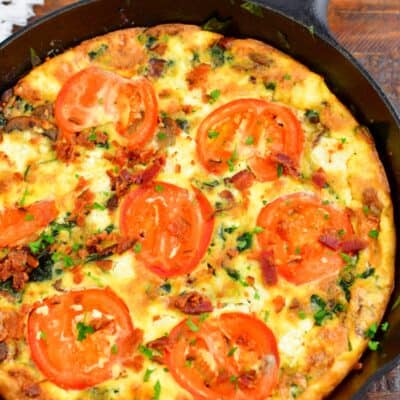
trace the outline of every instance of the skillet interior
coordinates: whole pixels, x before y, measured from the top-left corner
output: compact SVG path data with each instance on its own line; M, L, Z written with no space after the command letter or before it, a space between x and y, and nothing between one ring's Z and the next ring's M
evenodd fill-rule
M322 39L318 34L280 13L269 8L263 10L264 17L255 16L242 8L239 0L174 0L172 7L170 0L85 0L52 14L15 35L0 45L0 92L10 87L27 71L31 68L30 53L32 47L43 60L48 55L53 55L87 38L102 34L119 28L131 26L148 26L169 22L177 22L203 24L210 16L217 16L222 20L232 20L225 34L237 37L253 37L267 42L289 54L325 77L330 88L348 106L359 121L368 126L375 139L380 157L383 162L390 181L397 225L398 235L400 231L399 195L400 191L400 120L377 86L365 72L347 53L328 38ZM387 313L387 318L391 324L391 328L382 342L382 352L367 353L363 359L364 369L360 372L350 374L330 398L333 399L365 399L366 385L374 374L381 375L389 370L399 360L400 322L400 307L391 311L391 306L400 294L400 277L397 273L395 291ZM263 0L263 4L280 4L275 0ZM400 265L400 256L398 251L395 265Z

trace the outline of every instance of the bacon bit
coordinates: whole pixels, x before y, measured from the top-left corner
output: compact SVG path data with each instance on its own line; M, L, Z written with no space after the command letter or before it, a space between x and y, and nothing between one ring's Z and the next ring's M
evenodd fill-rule
M64 139L61 139L56 142L54 147L56 152L57 158L61 161L68 163L74 160L79 154L75 149L74 143L72 141Z
M341 242L337 235L327 233L322 235L318 239L320 243L331 249L336 251L337 250L341 247Z
M234 202L235 199L234 198L233 194L228 190L224 190L218 194L223 199L230 203Z
M10 278L13 280L12 286L16 291L22 290L26 283L29 279L29 273L39 265L38 261L34 257L30 255L27 249L19 248L12 248L8 254L0 263L0 281L4 282Z
M293 160L287 155L283 153L276 153L271 156L272 160L282 165L284 170L285 174L290 175L294 177L298 177L299 173L297 169Z
M79 192L81 192L88 184L89 182L83 177L81 176L80 175L76 186L75 187L74 191Z
M356 253L366 248L367 247L367 243L365 240L357 238L353 238L342 242L340 248L341 246L341 250L345 253Z
M254 389L256 385L256 378L257 380L256 371L254 370L249 370L251 371L246 371L241 373L238 377L237 381L239 389L243 390Z
M86 215L90 212L95 196L93 192L89 189L84 190L76 199L74 208L69 218L70 221L76 221L76 224L80 227L84 225L84 219Z
M230 248L226 251L226 255L231 259L232 259L239 254L239 251L235 248Z
M273 255L271 251L264 251L262 252L261 252L259 260L260 262L263 279L266 285L270 286L275 285L278 281L277 269L273 261Z
M295 310L299 309L300 305L300 303L298 299L297 298L293 298L289 306L289 309L294 310Z
M211 70L211 66L208 64L202 63L195 67L188 73L187 72L186 79L188 83L190 91L191 90L195 88L200 88L204 87L208 80L208 75Z
M118 197L116 195L112 195L107 201L106 205L107 209L111 210L115 210L118 207L119 201Z
M251 276L247 276L246 279L247 284L251 286L253 286L255 282L255 278Z
M8 355L8 347L6 343L7 342L2 341L1 343L0 341L0 363L7 359Z
M213 311L213 307L211 302L206 296L195 291L184 293L171 299L171 305L184 313L192 315L196 315L204 313Z
M149 76L158 78L159 77L161 76L164 70L164 68L167 62L165 60L157 58L151 58L149 61Z
M122 237L118 234L114 232L110 233L102 232L94 235L87 239L85 244L87 252L90 254L96 253L102 255L121 254L128 250L132 248L136 242L136 239L131 239Z
M75 284L79 284L83 281L84 277L84 276L81 265L77 265L72 269L71 270L73 274L73 281Z
M232 42L236 39L228 37L223 37L217 41L216 45L226 50L231 48Z
M284 308L285 304L285 300L283 296L279 295L275 297L274 297L272 301L272 302L274 306L274 310L277 314L278 313Z
M312 181L316 186L320 188L324 188L327 182L326 174L324 170L321 168L320 168L312 174Z
M109 176L111 180L111 189L116 192L116 194L117 198L121 197L126 194L129 190L130 185L133 183L133 179L132 174L126 169L122 169L118 175L113 175L115 174L111 171L106 171Z
M25 383L22 387L22 391L25 395L26 396L30 398L34 398L40 396L41 392L41 390L38 384L36 383Z
M140 372L142 370L145 359L144 356L140 355L139 355L134 356L134 357L124 361L123 364L125 366L132 369L136 372Z
M179 174L181 171L181 166L180 164L176 164L175 167L175 173Z
M363 199L363 204L367 206L369 211L368 215L379 218L383 208L383 206L378 197L377 192L374 188L367 188L363 191L362 195Z
M161 56L164 54L167 48L167 44L165 43L158 43L157 45L152 48L152 51L156 53Z
M98 260L97 262L96 260L96 265L101 269L104 271L108 271L112 269L112 266L113 264L111 260Z
M0 311L0 343L8 339L21 339L24 335L24 313L11 310Z
M133 182L136 184L147 184L153 180L159 173L162 169L165 164L165 158L163 157L159 157L161 158L156 159L152 165L148 167L144 170L136 174L133 178Z
M189 114L193 113L194 109L195 108L191 105L182 105L182 110L186 115Z
M146 346L147 347L159 353L158 355L153 354L152 360L163 365L165 357L167 348L168 350L169 343L169 339L166 335L161 337L147 343Z
M255 178L254 174L250 171L246 169L239 172L232 176L232 177L224 179L225 183L232 183L235 187L237 189L241 191L248 189L252 186L253 183Z
M62 285L62 281L61 279L57 279L52 285L55 290L59 292L63 292L67 291L63 288L62 289L61 283Z

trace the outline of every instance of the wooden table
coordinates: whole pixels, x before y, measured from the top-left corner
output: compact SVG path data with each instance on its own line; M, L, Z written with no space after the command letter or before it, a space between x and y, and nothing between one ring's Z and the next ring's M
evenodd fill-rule
M340 43L344 45L367 69L381 85L399 111L400 109L400 0L331 0L329 10L329 24L333 33ZM368 394L368 400L400 400L400 365L380 380L373 384ZM36 16L43 15L57 8L74 2L76 0L46 0L45 5L35 7Z

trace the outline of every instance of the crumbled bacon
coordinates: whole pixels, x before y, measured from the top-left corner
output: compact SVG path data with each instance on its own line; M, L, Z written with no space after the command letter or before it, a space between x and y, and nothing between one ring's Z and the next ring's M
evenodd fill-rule
M312 181L316 186L320 188L324 188L327 182L326 174L324 170L321 168L320 168L312 174Z
M130 185L133 183L133 177L131 173L126 169L122 169L116 176L112 171L106 171L109 176L111 180L111 189L116 192L116 194L117 198L121 197L126 194L129 190Z
M11 310L4 310L0 312L0 343L8 339L18 339L24 336L24 317L23 313Z
M184 293L171 299L171 305L174 307L187 314L196 315L204 313L213 311L213 307L211 302L206 296L195 291Z
M273 257L272 252L268 251L263 251L260 255L260 260L261 270L264 282L268 285L271 286L276 284L278 280L277 270L275 265L273 261Z
M281 153L275 153L277 154L273 154L271 158L276 162L281 165L282 165L284 170L285 174L297 177L299 176L299 173L295 164L295 163L292 158L290 158L287 154Z
M22 390L25 395L26 396L30 398L35 398L40 396L41 392L40 386L36 383L26 383L22 386Z
M9 252L5 258L0 262L0 281L4 282L10 278L12 278L12 285L14 289L18 291L23 289L24 285L29 279L29 274L32 270L38 266L38 261L29 253L27 249L21 248L12 248Z
M90 255L94 253L101 255L121 254L128 250L132 248L136 242L136 239L125 238L116 233L101 232L92 236L86 240L86 249Z
M167 44L165 43L158 43L158 44L153 47L152 46L152 51L160 55L161 57L164 54L167 48Z
M272 301L272 304L273 302L275 312L278 313L282 310L285 305L285 299L283 296L279 295L275 297L274 297Z
M0 363L7 359L8 355L8 347L6 342L2 341L1 343L0 341Z
M191 89L204 87L207 82L208 78L208 75L211 70L211 66L208 64L202 63L195 67L186 75L186 79L188 83L190 91Z
M164 70L164 68L167 62L163 59L155 58L151 58L149 61L149 67L148 72L151 77L155 77L157 78L161 76Z
M136 173L133 178L133 182L136 184L146 184L152 181L159 173L165 164L165 159L164 157L160 157L154 161L154 163L142 171Z
M108 271L112 269L112 266L113 264L111 260L98 260L97 262L96 260L96 265L102 270L104 271Z
M90 211L92 207L95 196L93 192L87 189L76 198L74 208L69 218L70 221L76 221L77 226L83 226L85 217Z
M368 215L379 218L383 208L383 206L378 197L377 192L374 188L367 188L363 191L362 195L363 199L363 204L367 206L368 208Z
M255 370L250 370L248 371L243 372L238 376L237 380L238 386L241 390L245 390L254 389L256 385L257 376Z
M147 343L146 346L147 347L154 351L158 353L159 354L153 354L152 359L152 360L161 364L164 362L165 354L166 351L169 345L169 339L166 335L161 337Z
M340 248L341 246L341 250L345 253L356 253L366 248L367 247L367 243L365 240L357 238L353 238L342 242Z
M63 139L59 139L55 144L55 149L57 157L58 160L68 163L72 161L80 154L76 152L76 150L74 144L72 141Z
M224 180L227 183L232 183L235 187L237 189L241 191L247 189L251 187L254 181L254 174L250 171L246 169L241 171L237 173L231 177Z
M117 196L116 195L112 195L107 201L106 205L107 209L111 210L115 210L118 206L119 201Z
M338 237L338 236L333 234L325 233L318 238L319 242L329 248L336 251L337 250L341 247L341 241Z

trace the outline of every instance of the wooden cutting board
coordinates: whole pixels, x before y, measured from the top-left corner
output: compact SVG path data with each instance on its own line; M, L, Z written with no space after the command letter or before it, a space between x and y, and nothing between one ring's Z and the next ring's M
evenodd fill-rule
M331 0L329 8L329 25L334 35L342 45L348 49L366 68L382 87L400 112L400 0ZM367 396L367 400L400 400L400 365L372 385ZM46 0L44 6L35 6L35 12L37 17L45 14L65 5L75 2L77 0Z

